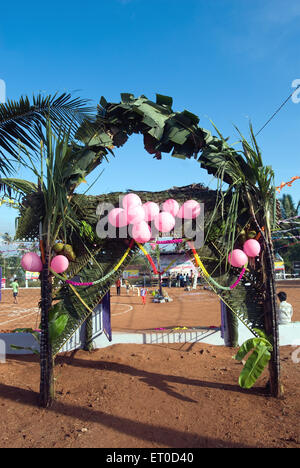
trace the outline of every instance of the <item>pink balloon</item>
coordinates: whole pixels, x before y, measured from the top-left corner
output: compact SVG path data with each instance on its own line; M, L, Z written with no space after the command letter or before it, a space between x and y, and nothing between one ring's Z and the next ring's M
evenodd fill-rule
M254 239L250 239L246 241L243 246L243 250L248 257L255 257L259 255L261 249L260 245L258 241Z
M247 263L248 259L247 255L241 250L240 249L236 249L229 253L228 260L230 264L234 267L242 267Z
M182 205L177 214L177 217L187 219L193 219L197 217L200 213L201 209L200 205L197 201L193 200L188 200Z
M129 205L129 207L127 207L127 214L128 222L131 224L136 224L140 222L145 220L145 212L143 206L137 205Z
M176 216L180 208L180 206L176 200L174 199L167 199L163 204L163 211L171 213L174 217Z
M141 222L134 224L132 228L132 233L131 235L134 240L140 243L144 243L149 241L151 238L151 230L149 226L146 221L141 221Z
M22 268L26 271L34 272L38 272L42 271L43 267L42 262L40 258L36 253L32 252L28 252L23 256L21 260L21 264Z
M56 255L52 260L50 265L51 269L57 273L62 273L68 269L69 263L68 258L63 255Z
M170 231L174 228L175 224L175 220L174 216L170 213L166 212L160 212L154 219L154 224L157 229L162 233L166 233Z
M121 208L114 208L109 212L108 216L108 220L110 224L116 227L120 228L128 225L128 219L127 214L125 210Z
M123 199L122 200L122 205L124 209L128 209L130 205L131 206L142 205L142 202L139 196L133 193L128 193L130 194L125 195Z
M160 209L158 204L154 202L148 201L143 206L145 214L145 221L152 221L157 214L159 214Z

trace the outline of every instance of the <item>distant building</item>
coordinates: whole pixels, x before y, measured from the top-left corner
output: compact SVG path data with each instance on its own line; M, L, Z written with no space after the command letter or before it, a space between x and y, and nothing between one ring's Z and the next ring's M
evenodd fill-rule
M294 261L293 264L293 274L300 277L300 261Z
M284 261L277 258L276 258L274 263L275 277L277 279L284 279L286 278Z

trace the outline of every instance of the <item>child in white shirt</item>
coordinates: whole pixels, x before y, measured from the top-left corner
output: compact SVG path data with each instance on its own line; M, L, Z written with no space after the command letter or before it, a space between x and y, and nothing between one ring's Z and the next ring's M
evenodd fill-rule
M277 295L279 299L280 303L279 310L279 324L283 324L290 323L293 313L293 308L291 304L287 302L286 303L287 295L285 292L279 292Z

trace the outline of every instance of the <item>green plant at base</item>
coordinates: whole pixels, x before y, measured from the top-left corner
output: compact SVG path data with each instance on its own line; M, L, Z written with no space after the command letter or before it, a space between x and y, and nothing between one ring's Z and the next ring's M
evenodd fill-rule
M258 329L254 329L259 336L258 337L249 339L243 343L238 352L233 358L240 361L251 351L252 351L251 355L249 356L239 377L239 385L243 388L248 389L252 387L260 376L270 360L273 347L271 343L264 332Z
M63 332L65 329L69 318L68 314L61 313L57 304L50 309L49 314L49 329L50 343L53 344ZM40 332L31 328L18 328L12 331L18 333L30 333L34 338L40 346ZM34 348L30 347L22 347L14 345L10 345L11 349L22 350L29 350L36 354L40 354L38 350Z

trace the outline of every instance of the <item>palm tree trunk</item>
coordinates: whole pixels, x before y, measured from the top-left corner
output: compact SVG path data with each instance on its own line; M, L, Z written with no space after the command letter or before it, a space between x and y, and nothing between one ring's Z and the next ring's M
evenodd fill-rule
M262 257L264 267L263 270L265 290L264 310L265 328L267 335L271 335L273 338L273 350L271 354L271 359L269 365L270 381L269 379L270 389L270 393L272 396L277 398L281 396L282 392L282 387L280 381L280 357L278 321L276 299L276 291L274 267L274 257L271 238L271 233L266 229L265 236L264 249Z
M86 351L92 351L93 349L93 321L92 314L90 314L85 321L85 339L84 348L82 348Z
M41 330L40 353L40 405L43 407L50 407L54 396L54 387L53 364L52 351L49 334L48 318L50 309L52 302L52 289L51 278L49 274L49 266L50 250L49 246L45 246L45 259L41 276Z
M271 354L271 358L269 364L269 371L270 377L269 381L270 393L273 397L279 398L282 394L282 386L280 380L280 359L279 336L278 320L276 300L276 291L274 265L274 256L269 219L270 213L265 209L261 216L260 223L259 223L254 211L253 205L248 192L247 196L249 203L250 211L254 221L263 240L263 246L261 259L262 265L262 282L264 286L264 319L265 331L268 336L272 336L273 343L273 350ZM260 226L264 226L264 233L263 231Z
M227 346L232 347L237 347L238 345L238 320L235 314L225 305L226 314L227 332L228 332L227 339Z

